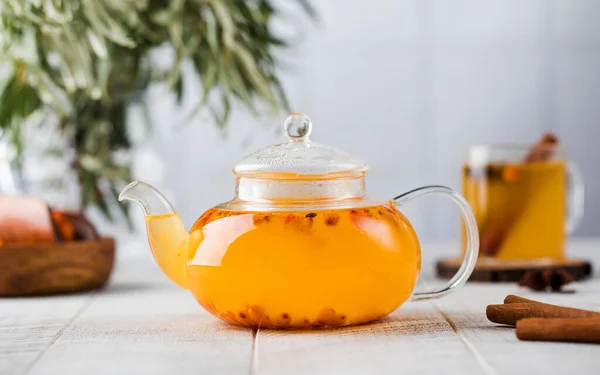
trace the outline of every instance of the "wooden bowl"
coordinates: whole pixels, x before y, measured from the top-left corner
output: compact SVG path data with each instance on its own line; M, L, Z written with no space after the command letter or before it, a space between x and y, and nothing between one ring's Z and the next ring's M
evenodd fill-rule
M115 253L115 242L113 238L104 237L97 240L85 241L60 242L37 244L6 244L0 247L0 296L30 296L76 292L103 287L108 280L113 268Z

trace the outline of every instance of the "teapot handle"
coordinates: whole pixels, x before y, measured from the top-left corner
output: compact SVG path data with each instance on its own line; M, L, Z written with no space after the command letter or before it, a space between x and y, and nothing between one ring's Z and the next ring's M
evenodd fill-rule
M584 182L581 170L575 162L569 162L567 165L567 171L569 179L569 205L568 203L569 213L566 222L566 234L572 234L583 218L584 210Z
M463 262L457 272L448 283L441 288L429 291L417 292L413 293L411 299L414 300L420 300L440 297L451 292L456 288L463 285L467 281L475 266L479 251L479 237L477 224L471 208L463 196L444 186L432 185L418 188L395 197L394 200L400 206L416 198L428 195L441 195L449 198L458 205L461 211L461 216L465 223L466 232L466 250Z

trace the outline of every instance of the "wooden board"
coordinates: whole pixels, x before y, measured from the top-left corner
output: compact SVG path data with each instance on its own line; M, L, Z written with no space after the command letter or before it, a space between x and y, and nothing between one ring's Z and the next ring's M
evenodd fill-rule
M108 287L98 291L50 297L0 299L0 375L23 374L166 374L299 374L441 374L445 373L478 374L565 374L575 368L580 374L597 373L600 345L517 341L513 329L498 326L485 320L485 305L492 303L500 303L506 294L518 294L528 298L600 311L600 279L595 278L566 287L577 292L570 294L534 293L510 283L469 283L458 291L438 300L407 303L387 318L370 325L322 331L297 331L253 330L224 324L203 311L188 292L170 283L148 257L121 260ZM595 257L595 265L600 264L600 255L591 251L600 245L599 240L581 242L576 255ZM436 257L450 253L449 246L426 247ZM430 287L444 282L423 276L419 283Z
M582 280L589 277L592 273L592 266L590 262L582 259L569 259L562 261L527 261L505 260L501 261L495 260L479 261L468 281L504 282L519 281L526 272L530 271L546 269L562 269L566 270L574 276L576 280ZM462 263L462 259L454 258L448 258L437 261L436 265L436 272L438 277L448 279L452 277L457 271Z
M0 296L28 296L76 292L98 288L104 286L112 272L115 255L115 243L113 238L102 238L98 240L29 244L6 244L0 247Z

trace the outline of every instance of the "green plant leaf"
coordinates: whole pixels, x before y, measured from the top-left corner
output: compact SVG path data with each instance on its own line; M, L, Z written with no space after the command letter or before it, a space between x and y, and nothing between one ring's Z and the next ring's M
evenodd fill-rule
M0 127L8 129L17 150L23 150L22 128L46 112L53 112L48 118L58 121L60 129L74 153L72 164L80 182L82 206L95 205L111 220L111 210L115 205L125 216L129 213L116 200L116 187L131 178L128 162L117 156L135 147L129 138L126 110L129 105L139 103L145 108L144 94L155 81L164 85L177 97L178 102L184 101L185 87L188 83L187 61L201 80L202 94L189 116L193 116L204 110L223 132L229 121L231 109L235 104L241 104L255 116L269 115L288 105L285 93L276 74L281 66L275 59L275 50L288 45L288 41L270 29L271 20L281 13L273 0L244 1L196 0L5 0L0 3L0 72L7 72L0 83ZM156 65L156 49L173 50L173 59ZM314 13L307 0L297 0L304 13L312 17ZM150 126L152 119L146 107L144 123ZM47 155L58 154L62 149L49 150Z

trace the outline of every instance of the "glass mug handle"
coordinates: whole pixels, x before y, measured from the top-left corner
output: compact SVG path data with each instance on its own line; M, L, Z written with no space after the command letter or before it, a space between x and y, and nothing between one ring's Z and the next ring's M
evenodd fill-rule
M567 165L567 171L570 181L570 186L568 194L569 206L569 213L566 220L565 226L567 234L571 234L576 228L582 220L584 212L584 183L582 174L580 168L574 162L569 162Z
M448 283L441 288L429 291L417 292L412 294L411 300L420 300L440 297L451 292L456 288L461 286L467 281L475 266L479 251L479 237L477 224L471 208L464 197L445 186L432 185L418 188L405 193L394 198L398 206L400 206L416 198L428 195L441 195L449 198L458 205L461 211L461 216L465 223L466 232L466 250L463 262L457 272Z

